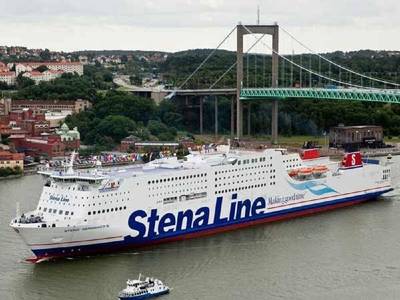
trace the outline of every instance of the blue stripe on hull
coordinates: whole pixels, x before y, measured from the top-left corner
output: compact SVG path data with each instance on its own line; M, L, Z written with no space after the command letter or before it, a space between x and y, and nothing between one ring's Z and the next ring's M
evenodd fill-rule
M148 293L140 296L124 297L118 297L122 300L137 300L146 299L163 295L169 293L169 290L168 290L152 294Z
M129 236L125 237L123 241L112 242L78 246L70 247L64 247L45 249L31 250L38 257L76 256L82 255L116 251L130 248L141 247L155 243L162 243L163 240L178 237L183 237L188 234L199 233L223 227L238 225L253 222L251 221L264 220L266 223L269 219L294 213L311 211L315 209L327 208L348 202L366 201L374 199L382 194L392 190L391 188L383 191L349 197L314 204L306 205L300 207L285 209L275 212L268 213L260 216L244 218L227 223L215 223L203 227L178 231L154 238L133 238Z

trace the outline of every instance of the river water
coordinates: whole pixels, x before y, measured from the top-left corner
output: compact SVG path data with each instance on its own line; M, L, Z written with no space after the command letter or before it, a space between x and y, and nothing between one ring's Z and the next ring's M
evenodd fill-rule
M389 196L356 206L287 221L267 224L208 237L167 244L145 250L35 264L24 263L24 259L32 254L7 224L15 214L16 201L20 203L21 211L34 209L42 187L42 179L39 175L28 176L18 179L0 181L0 299L41 299L116 299L117 292L125 287L126 278L135 278L139 273L157 277L173 288L170 294L160 299L365 299L400 299L400 159L396 158L392 168L395 191Z

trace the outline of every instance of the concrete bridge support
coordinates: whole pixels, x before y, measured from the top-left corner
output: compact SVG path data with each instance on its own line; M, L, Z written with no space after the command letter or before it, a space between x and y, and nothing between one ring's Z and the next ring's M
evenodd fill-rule
M214 113L215 129L215 136L217 139L218 133L218 96L214 96Z
M199 123L200 131L200 135L204 134L203 133L203 109L204 97L200 96L199 101L199 115L200 125Z
M236 88L237 92L236 101L236 109L237 113L236 118L236 127L237 131L236 136L240 139L243 135L243 105L240 100L240 94L243 82L243 35L251 34L246 29L256 34L266 34L272 36L272 46L273 50L272 57L272 87L278 87L279 63L279 57L277 53L279 52L279 27L277 24L273 25L246 25L246 28L240 24L237 27L237 84ZM272 143L276 144L278 139L278 101L273 99L272 106L272 116L271 133Z

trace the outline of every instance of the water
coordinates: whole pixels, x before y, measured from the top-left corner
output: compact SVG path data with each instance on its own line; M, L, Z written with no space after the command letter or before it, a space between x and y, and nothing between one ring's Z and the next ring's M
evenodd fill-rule
M396 189L393 196L356 206L298 219L263 225L204 238L168 244L145 250L44 263L35 266L22 261L31 254L19 237L7 225L15 213L16 201L20 202L22 211L34 208L41 190L42 181L39 176L27 176L20 179L0 181L0 299L41 299L116 299L117 292L125 287L126 278L135 278L139 273L158 277L173 288L172 293L160 299L350 299L400 299L400 196L396 196L400 190L400 159L396 158L396 163L393 167L394 185Z

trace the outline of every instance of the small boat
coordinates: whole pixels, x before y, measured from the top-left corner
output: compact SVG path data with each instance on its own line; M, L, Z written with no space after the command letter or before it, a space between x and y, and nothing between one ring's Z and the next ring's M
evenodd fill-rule
M313 174L315 177L319 177L323 175L327 172L328 172L328 167L323 165L318 165L320 166L315 166L313 169Z
M135 280L128 280L126 288L120 292L118 296L120 300L132 300L145 299L150 298L169 293L169 287L163 284L163 282L158 279L152 278L147 277L145 280L141 280L141 274L139 274L139 278Z

